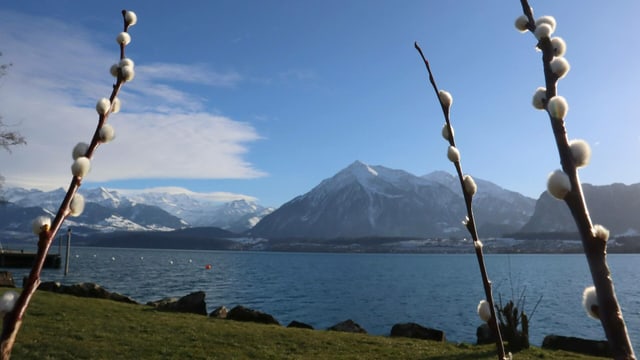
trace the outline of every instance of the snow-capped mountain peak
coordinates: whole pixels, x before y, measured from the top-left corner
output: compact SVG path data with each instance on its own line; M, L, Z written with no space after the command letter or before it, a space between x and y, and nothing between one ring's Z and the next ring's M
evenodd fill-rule
M381 166L372 166L356 161L332 177L326 179L310 191L285 204L257 224L251 231L254 236L279 238L304 237L328 238L374 236L447 236L453 232L464 233L465 229L461 224L465 209L459 186L454 190L453 176L444 172L435 174L438 178L419 177L405 171ZM499 231L515 231L529 218L534 206L534 199L506 202L489 195L487 204L493 212L500 210L499 219L491 213L479 211L483 216L481 226L491 226L493 234Z

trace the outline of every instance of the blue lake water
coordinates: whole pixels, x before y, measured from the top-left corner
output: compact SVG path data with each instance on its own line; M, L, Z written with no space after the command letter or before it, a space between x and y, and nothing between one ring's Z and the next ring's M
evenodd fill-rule
M476 305L485 296L475 255L280 253L93 248L72 248L69 275L64 278L62 270L45 270L42 281L56 280L66 284L81 282L95 282L110 290L129 296L141 303L170 296L182 296L197 290L204 290L209 311L220 305L231 307L240 304L272 314L284 325L293 320L303 321L321 330L350 317L372 334L388 335L393 323L413 322L445 331L448 341L474 343L476 327L482 323L476 313ZM487 255L486 262L496 298L500 293L505 301L525 290L526 298L525 311L530 312L541 295L543 299L530 321L531 343L539 346L544 336L551 333L597 339L605 339L600 323L587 317L581 305L581 293L591 282L584 255ZM640 342L640 288L639 255L613 255L608 256L618 296L633 342ZM28 270L12 269L15 279L21 279Z

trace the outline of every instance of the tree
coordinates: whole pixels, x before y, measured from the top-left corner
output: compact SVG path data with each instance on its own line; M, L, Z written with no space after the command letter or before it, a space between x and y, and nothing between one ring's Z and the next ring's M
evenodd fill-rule
M3 121L0 115L0 147L9 152L11 152L11 146L21 145L25 145L26 141L24 137L18 132L9 130L7 126ZM0 64L0 77L6 75L7 69L13 64L10 63L6 64ZM0 174L0 191L4 182L4 177ZM0 51L0 57L2 54ZM0 196L0 202L2 199Z
M19 132L15 131L11 131L7 129L7 125L2 121L2 117L0 115L0 146L5 150L11 152L10 146L21 145L26 144L26 140Z

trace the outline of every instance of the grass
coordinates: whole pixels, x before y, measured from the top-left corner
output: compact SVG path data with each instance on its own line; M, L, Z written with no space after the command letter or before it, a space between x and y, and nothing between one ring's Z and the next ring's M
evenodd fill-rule
M495 345L480 346L333 332L318 330L297 329L208 318L200 315L157 312L146 306L126 304L107 300L83 298L38 291L29 308L13 352L13 359L432 359L436 360L453 359L496 359ZM598 359L571 353L547 351L536 347L515 355L515 359Z

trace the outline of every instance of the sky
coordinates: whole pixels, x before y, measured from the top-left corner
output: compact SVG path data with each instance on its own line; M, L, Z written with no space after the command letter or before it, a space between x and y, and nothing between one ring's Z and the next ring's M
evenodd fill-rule
M120 58L115 36L122 30L121 9L131 9L138 15L138 23L130 29L132 40L125 54L136 62L136 78L121 91L122 110L108 119L116 131L116 140L98 148L83 187L103 186L114 189L138 189L174 187L230 198L251 198L266 206L278 206L304 193L357 160L422 175L438 170L455 171L446 157L447 144L439 134L444 121L423 64L412 44L418 40L431 64L439 87L453 94L452 120L464 172L536 199L546 188L546 176L560 166L547 114L531 107L532 94L543 84L541 56L530 33L521 34L513 28L514 19L522 13L519 1L339 0L295 0L135 1L25 0L0 4L0 63L14 64L0 80L0 115L9 128L23 134L29 144L0 152L0 172L8 185L42 189L66 188L70 181L71 150L78 141L89 142L97 123L96 100L109 95L113 81L108 68ZM558 91L570 104L566 127L570 138L586 139L593 149L591 164L580 172L581 180L593 184L640 183L640 66L640 52L635 27L640 1L625 0L608 3L531 1L535 16L553 15L558 23L555 35L565 39L571 71L559 84Z

